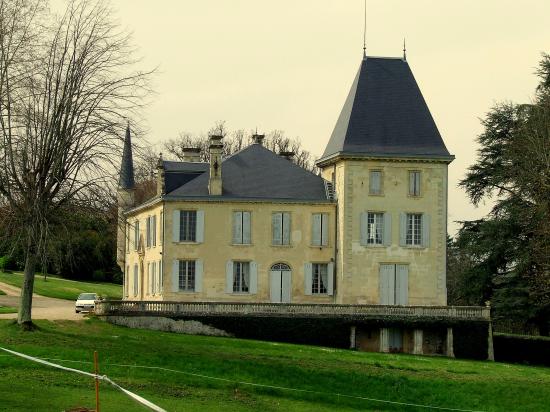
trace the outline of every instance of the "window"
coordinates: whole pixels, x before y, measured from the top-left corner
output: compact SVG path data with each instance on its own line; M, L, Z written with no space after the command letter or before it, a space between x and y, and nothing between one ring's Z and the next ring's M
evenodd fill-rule
M197 215L196 211L186 211L182 210L180 213L179 241L188 241L192 242L196 241L196 233Z
M181 291L195 291L195 282L196 266L195 261L191 260L179 260L179 272L178 281L179 287L177 288Z
M162 262L160 259L158 262L158 273L159 289L159 293L163 293L164 279L162 267Z
M276 212L272 214L272 245L290 245L290 212Z
M151 291L152 295L155 295L157 291L157 287L156 270L156 262L151 262L150 265L151 272L150 274L151 278L150 283L151 281Z
M133 288L134 296L137 296L139 291L138 288L138 277L139 275L138 270L138 266L136 263L134 266L134 271Z
M328 213L318 213L312 215L312 245L317 246L328 246Z
M367 215L367 244L378 245L383 244L383 233L384 213L368 212Z
M162 210L160 213L160 232L159 241L161 245L163 243L164 229L164 214Z
M126 223L126 234L125 232L126 238L126 251L127 253L130 251L130 247L131 231L130 233L131 225L128 223ZM129 274L129 271L128 272Z
M147 264L147 294L151 294L152 293L151 276L152 272L151 271L151 264L149 261Z
M139 237L140 227L139 220L135 222L134 229L134 250L136 250L137 252L139 245Z
M245 211L237 211L233 213L233 229L232 244L251 244L251 212Z
M382 171L378 170L371 170L369 176L369 194L374 195L378 195L382 194Z
M328 280L328 265L320 263L312 263L312 294L327 294Z
M150 248L151 246L151 218L150 216L146 218L146 244L147 248Z
M242 293L249 293L250 271L250 262L233 262L233 292Z
M422 245L422 214L406 214L406 245Z
M156 238L157 228L156 215L152 216L151 217L151 222L152 220L151 227L152 245L154 248L156 245Z
M421 175L421 171L409 171L409 195L412 196L420 196Z
M124 296L127 297L129 293L128 294L129 288L129 283L130 269L130 265L126 266L126 270L124 278Z

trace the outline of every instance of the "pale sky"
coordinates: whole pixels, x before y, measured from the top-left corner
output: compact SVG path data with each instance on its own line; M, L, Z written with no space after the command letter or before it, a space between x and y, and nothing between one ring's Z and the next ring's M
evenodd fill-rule
M207 130L218 120L225 120L229 129L285 130L287 136L299 138L306 149L319 158L327 143L362 58L363 18L363 0L110 0L121 24L133 33L133 40L148 67L160 67L155 79L156 95L144 114L144 121L149 131L147 138L161 152L160 141L176 137L182 131L199 133ZM537 80L533 73L543 51L550 52L550 0L367 0L367 54L375 56L401 56L403 37L407 38L407 59L449 151L457 157L449 168L449 231L453 234L457 227L452 221L479 218L489 210L488 205L474 208L457 184L475 158L475 138L482 131L479 120L497 101L525 102L531 99Z

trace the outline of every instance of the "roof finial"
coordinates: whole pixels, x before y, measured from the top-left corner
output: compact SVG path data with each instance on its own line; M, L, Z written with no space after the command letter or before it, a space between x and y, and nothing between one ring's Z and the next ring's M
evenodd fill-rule
M364 0L364 27L363 46L363 57L366 58L366 0Z
M403 46L403 59L404 61L408 60L406 58L406 44L405 39L404 37Z

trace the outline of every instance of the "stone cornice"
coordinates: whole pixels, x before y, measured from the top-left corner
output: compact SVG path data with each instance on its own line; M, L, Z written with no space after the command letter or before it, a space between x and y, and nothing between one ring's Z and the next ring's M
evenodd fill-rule
M316 166L322 168L341 160L380 160L394 162L412 162L435 163L444 163L449 164L456 158L452 155L447 156L421 155L411 155L379 154L338 152L334 154L320 159L316 161Z

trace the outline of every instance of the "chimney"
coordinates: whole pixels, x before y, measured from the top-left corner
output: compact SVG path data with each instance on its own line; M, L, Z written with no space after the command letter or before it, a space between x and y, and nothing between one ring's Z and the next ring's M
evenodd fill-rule
M165 177L164 164L162 156L162 152L161 154L160 152L159 157L157 164L157 176L156 174L157 182L157 196L161 196L165 194Z
M263 141L265 137L265 135L260 135L256 133L252 135L253 143L256 144L263 145Z
M209 189L209 194L211 195L220 196L222 193L222 155L223 145L221 141L224 137L220 135L210 135L210 144L209 148L210 154L210 162Z
M200 162L200 148L190 147L186 147L182 149L183 153L183 160L186 162Z
M282 151L278 154L283 157L289 161L292 161L295 154L294 152L290 151Z

